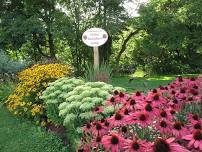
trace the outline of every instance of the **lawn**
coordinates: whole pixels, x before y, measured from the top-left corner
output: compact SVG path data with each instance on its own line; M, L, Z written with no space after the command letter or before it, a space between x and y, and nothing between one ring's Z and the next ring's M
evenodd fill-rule
M37 127L30 123L26 121L18 119L11 114L2 106L0 108L0 152L67 152L63 146L62 147L62 143L59 138L58 139L55 135L48 133L49 134L46 133L38 127Z
M157 76L148 77L144 78L141 73L137 73L137 74L127 76L115 77L112 79L112 83L114 86L118 86L126 88L128 92L132 92L136 90L144 91L148 91L147 90L159 87L161 85L166 85L175 79L179 75ZM182 75L180 76L187 77L196 76L198 75L192 74L185 74L187 75Z

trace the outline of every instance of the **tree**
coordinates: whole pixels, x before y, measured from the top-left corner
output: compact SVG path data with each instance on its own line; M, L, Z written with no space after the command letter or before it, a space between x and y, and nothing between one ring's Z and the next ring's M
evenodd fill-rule
M165 1L157 0L152 0L146 5L141 7L140 12L139 10L140 15L138 19L138 25L141 30L145 31L144 38L141 42L143 49L147 54L147 60L154 69L156 72L167 73L177 73L186 71L189 72L195 72L202 68L202 64L198 63L202 60L202 52L201 54L202 46L202 41L201 37L202 33L202 12L200 8L202 5L201 0L171 0L163 0ZM192 71L189 69L194 69Z

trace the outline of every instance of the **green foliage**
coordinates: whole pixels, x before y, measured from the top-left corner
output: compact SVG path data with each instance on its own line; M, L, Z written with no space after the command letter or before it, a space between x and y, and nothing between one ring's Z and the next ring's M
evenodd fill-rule
M102 63L98 69L95 69L93 65L87 65L86 69L85 76L84 76L87 81L92 81L90 82L99 81L109 83L111 81L112 73L112 69L108 64L104 63Z
M0 76L4 77L3 76L3 74L15 74L23 69L26 66L21 62L17 61L13 61L3 50L0 50Z
M4 107L0 107L0 123L1 121L0 130L0 151L3 152L55 152L69 152L68 147L64 147L62 142L60 138L55 135L54 134L45 132L45 131L38 127L34 126L31 123L24 120L19 120L15 117L12 116Z
M64 102L66 101L67 93L71 91L76 87L81 85L84 84L84 81L79 79L73 78L69 78L66 77L59 79L54 82L50 83L49 82L49 87L43 92L41 97L40 98L44 100L46 104L46 112L48 119L55 124L62 124L63 120L59 116L58 108L59 104Z
M11 82L5 82L3 83L4 82L0 83L0 103L6 101L6 100L10 94L14 91L15 87L15 83Z
M173 0L172 2L169 0L159 1L161 0L153 0L146 5L141 7L140 12L139 10L140 16L134 20L134 28L138 28L144 31L137 40L137 44L134 50L134 60L138 61L138 64L145 66L145 70L149 72L164 74L190 73L198 73L202 68L201 60L202 60L201 44L202 26L201 14L202 14L200 7L202 6L201 0Z
M71 144L75 145L79 144L78 143L74 141L78 141L76 137L80 137L80 134L79 127L83 126L85 122L90 120L99 119L99 120L103 118L103 115L107 115L113 112L113 108L108 107L101 113L95 111L95 109L99 107L104 105L106 99L110 97L114 90L117 90L124 91L125 89L117 87L117 88L103 82L88 82L83 85L75 87L74 89L65 95L66 97L66 102L61 103L59 106L59 116L63 118L64 120L63 125L69 129L75 130L72 132L76 132L74 137L72 140L72 138L68 136L68 139L72 142Z

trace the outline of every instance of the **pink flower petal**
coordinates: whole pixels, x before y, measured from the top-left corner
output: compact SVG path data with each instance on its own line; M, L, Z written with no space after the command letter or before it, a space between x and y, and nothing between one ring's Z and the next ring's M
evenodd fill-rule
M187 135L182 138L186 140L191 140L193 137L193 135Z
M190 147L194 144L195 140L193 139L189 142L188 147Z
M197 148L199 147L200 141L196 141L194 144L194 147Z

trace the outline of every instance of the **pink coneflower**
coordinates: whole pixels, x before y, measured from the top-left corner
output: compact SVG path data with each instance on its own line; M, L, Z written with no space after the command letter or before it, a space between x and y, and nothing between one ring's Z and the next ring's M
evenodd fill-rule
M126 146L124 147L125 151L126 152L145 152L147 148L147 143L145 141L137 140L127 140L126 142Z
M82 130L85 132L91 132L92 127L91 123L86 123L84 127L82 127Z
M138 123L140 126L145 127L151 124L152 122L151 118L150 118L148 113L144 112L136 112L131 115L133 117L133 121L130 122L134 123Z
M111 99L106 100L106 105L114 105L114 107L117 103L114 97L109 98Z
M165 120L162 120L158 122L155 124L155 127L161 132L159 133L166 134L170 134L171 132L171 123L170 122Z
M97 146L101 145L102 137L100 136L98 136L94 138L91 142L91 146L92 148L95 147L99 147Z
M146 105L145 103L141 109L142 110L150 115L150 114L153 115L157 115L157 110L153 105L152 103L146 103Z
M183 137L183 139L190 141L188 145L188 147L192 148L190 147L192 147L200 149L202 152L202 131L201 130L197 130L192 133L194 134L189 135L185 135L187 136Z
M151 152L191 152L178 144L174 142L175 138L171 138L167 139L158 138L152 145L150 150L148 151Z
M116 113L111 117L108 119L108 121L111 125L112 126L114 127L126 125L124 124L129 121L130 119L131 121L131 116L127 115L122 114L124 113L118 112Z
M138 91L137 92L131 95L131 99L136 100L134 101L140 102L144 100L145 98L144 93L142 93Z
M202 119L198 116L200 115L196 114L189 113L188 116L188 120L192 123L196 123L200 121L201 123L202 121Z
M95 114L100 113L104 112L103 111L103 107L99 106L100 107L95 107L93 110L93 111Z
M120 135L116 133L112 133L111 135L107 135L103 136L102 141L101 141L106 150L106 151L115 152L119 152L119 150L120 150L123 148L124 144L124 138Z
M106 134L106 130L104 125L103 124L99 122L95 122L93 127L92 130L93 134L97 136L101 136L105 134Z
M188 134L186 133L188 133L186 128L185 128L183 123L179 122L175 122L172 126L172 133L176 138L180 138L186 135Z
M165 110L159 110L158 113L158 117L156 117L160 119L171 120L172 119L172 115L170 113Z
M117 104L118 103L126 103L127 100L129 96L128 95L121 92L119 94L114 96L114 98Z

